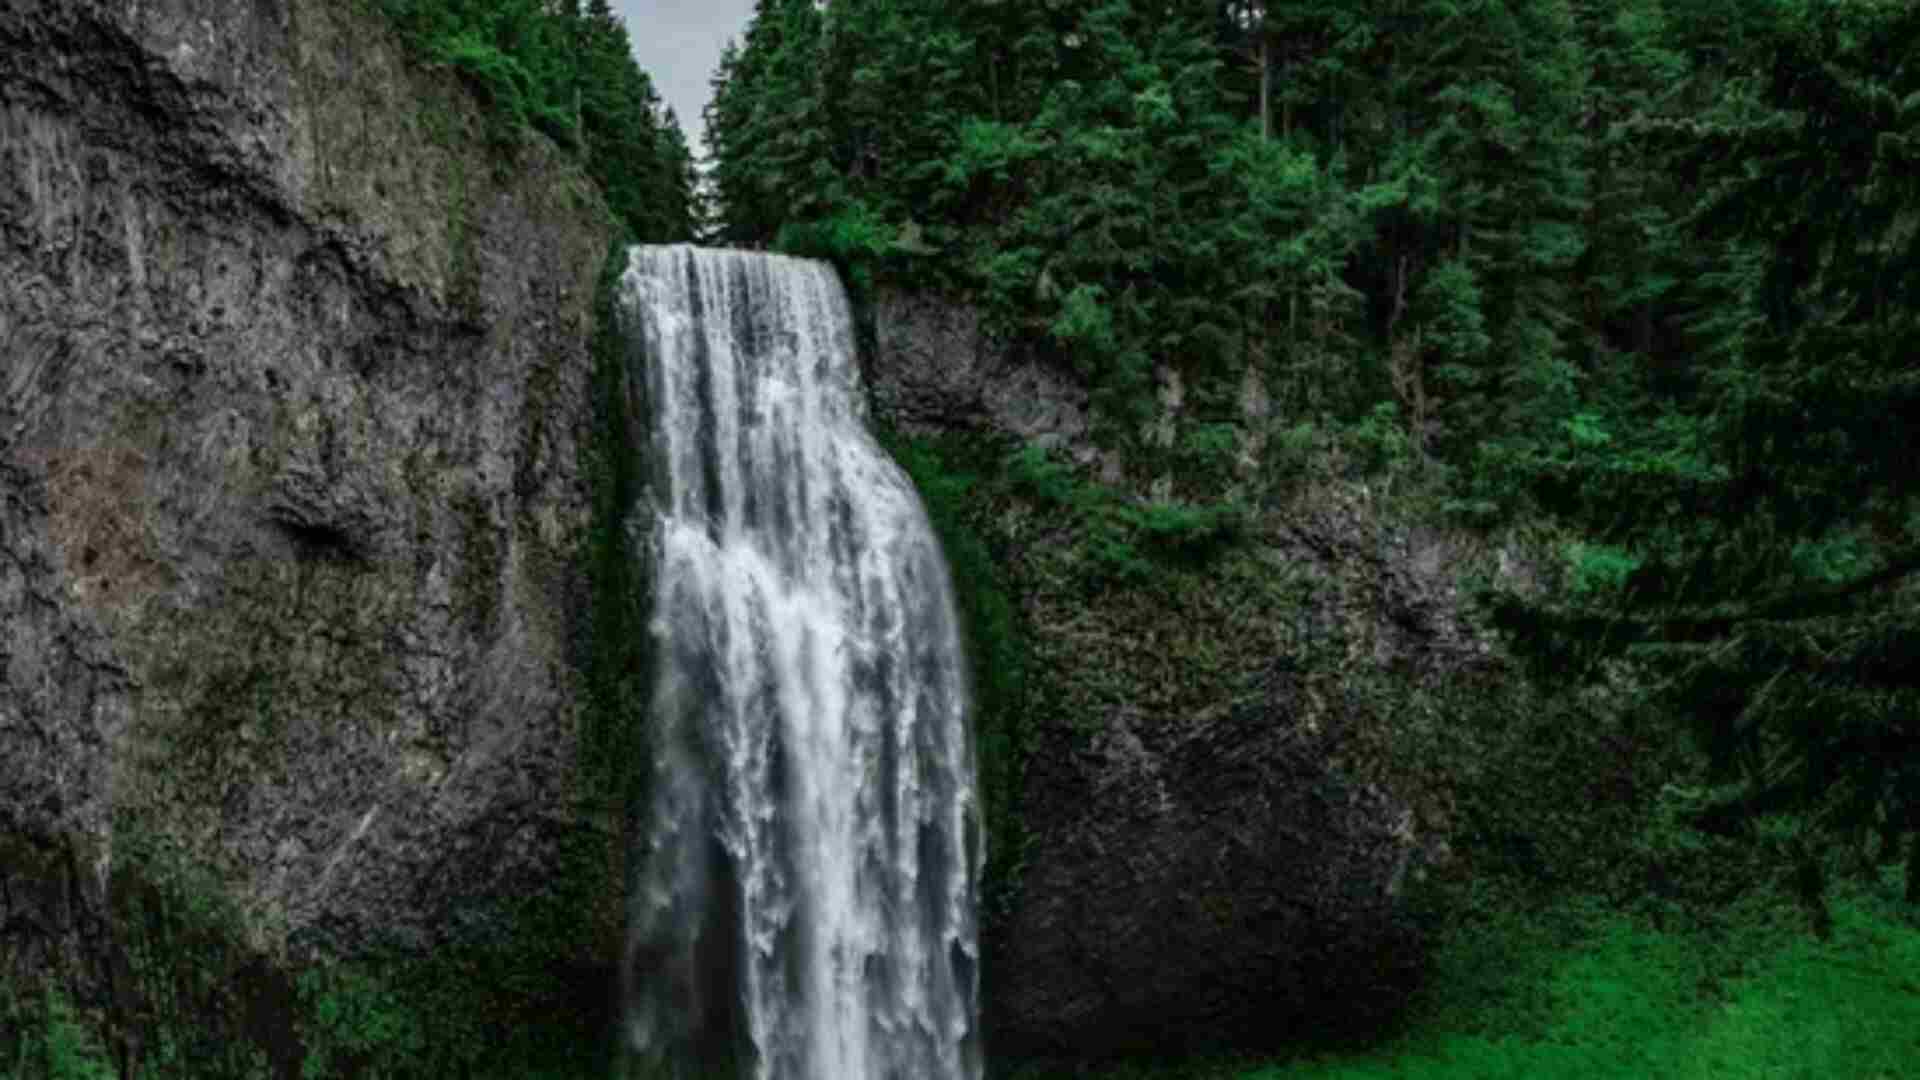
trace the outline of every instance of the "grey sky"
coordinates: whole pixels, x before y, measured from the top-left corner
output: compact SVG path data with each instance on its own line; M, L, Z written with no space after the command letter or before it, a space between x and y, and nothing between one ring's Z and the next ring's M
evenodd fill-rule
M743 34L754 0L613 0L612 7L625 21L637 60L668 104L672 106L698 153L704 153L701 113L710 95L709 83L725 41Z

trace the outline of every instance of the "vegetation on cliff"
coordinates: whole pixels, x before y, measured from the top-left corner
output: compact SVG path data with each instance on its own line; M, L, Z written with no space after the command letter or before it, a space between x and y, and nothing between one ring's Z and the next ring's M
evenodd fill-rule
M1909 5L1860 0L1674 5L1655 0L1428 0L1361 4L1300 0L1173 5L1128 0L963 6L909 0L762 0L742 42L725 57L708 117L723 238L832 256L855 274L954 289L986 306L1009 336L1070 363L1097 393L1100 440L1140 477L1166 476L1187 510L1280 499L1287 455L1301 447L1385 445L1387 464L1461 524L1544 528L1566 552L1565 572L1547 593L1498 598L1500 621L1557 682L1627 678L1631 710L1688 718L1712 753L1698 824L1739 834L1756 815L1790 810L1816 826L1795 858L1817 885L1816 848L1873 844L1875 859L1906 858L1920 899L1920 623L1911 578L1920 565L1920 480L1911 451L1920 422L1920 379L1907 361L1920 343L1920 170L1920 15ZM1155 370L1180 376L1189 401L1170 440L1153 426ZM1236 428L1272 426L1256 468L1235 467ZM1250 379L1269 393L1278 421L1248 420L1240 404Z
M449 64L482 89L507 131L531 126L579 155L617 217L637 242L672 242L692 239L696 225L694 161L680 124L632 55L628 28L604 0L374 0L414 49L433 61Z
M1889 891L1875 891L1837 905L1835 935L1825 943L1761 919L1719 939L1655 928L1598 912L1562 912L1552 919L1512 917L1449 945L1411 1023L1373 1047L1309 1048L1283 1062L1230 1055L1194 1060L1134 1062L1090 1069L1047 1065L1017 1070L1015 1080L1049 1080L1066 1075L1089 1080L1479 1080L1514 1077L1578 1080L1695 1080L1779 1076L1905 1077L1911 1074L1920 999L1912 990L1911 971L1920 958L1920 930Z

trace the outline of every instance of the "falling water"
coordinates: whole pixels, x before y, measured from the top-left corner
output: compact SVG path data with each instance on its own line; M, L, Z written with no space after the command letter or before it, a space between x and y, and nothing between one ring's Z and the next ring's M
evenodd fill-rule
M732 1076L776 1080L970 1080L978 1076L976 897L982 855L962 659L946 566L910 482L867 434L847 300L829 267L795 258L677 246L633 248L623 283L624 304L643 341L656 436L653 531L659 671L647 739L653 750L650 818L641 824L630 906L627 1035L643 1076Z

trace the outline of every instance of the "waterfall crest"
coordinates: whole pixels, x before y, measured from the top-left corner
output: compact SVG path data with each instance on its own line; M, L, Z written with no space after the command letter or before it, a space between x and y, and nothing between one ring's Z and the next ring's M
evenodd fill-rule
M652 529L659 666L648 730L651 806L636 830L636 873L630 883L626 1036L646 1075L755 1077L759 1080L975 1080L982 1069L977 1013L977 892L982 853L964 666L947 568L912 484L866 432L848 303L830 267L782 256L672 246L632 248L621 288L625 314L643 341L655 435Z

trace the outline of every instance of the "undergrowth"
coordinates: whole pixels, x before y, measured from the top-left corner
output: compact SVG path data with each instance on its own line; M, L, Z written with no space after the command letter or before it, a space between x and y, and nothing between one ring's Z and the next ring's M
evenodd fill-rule
M0 1074L17 1080L113 1080L116 1074L103 1044L65 996L47 985L37 993L16 997L0 991L0 1070Z
M1003 481L1012 492L1029 498L1044 509L1064 514L1077 524L1084 576L1090 584L1134 584L1153 577L1158 567L1198 565L1239 538L1248 518L1247 508L1233 501L1203 503L1171 499L1144 501L1133 499L1120 489L1083 478L1073 466L1037 446L1026 446L1008 455L1002 465Z

